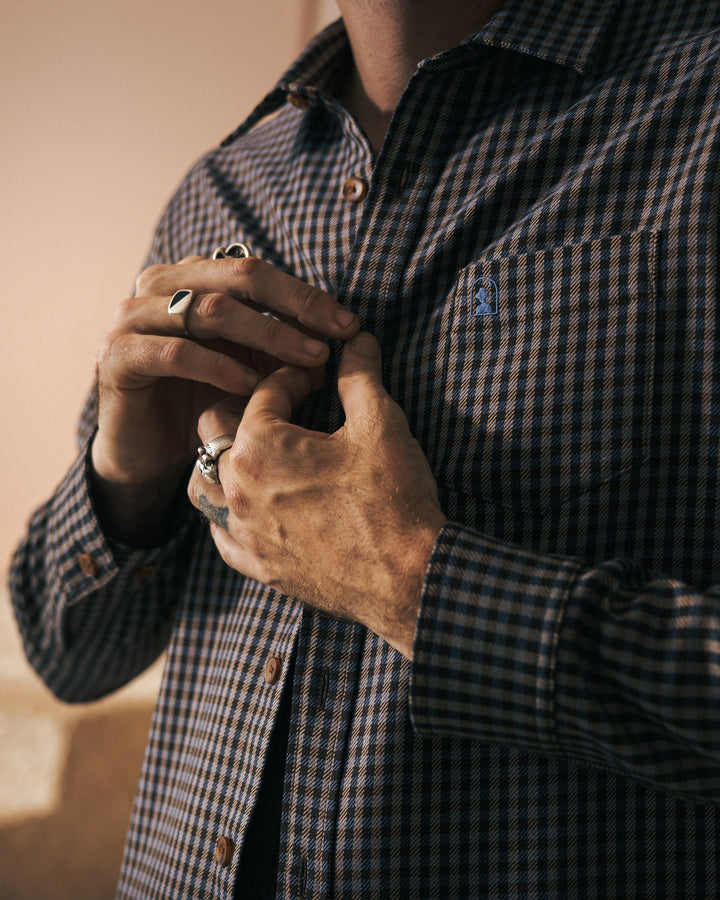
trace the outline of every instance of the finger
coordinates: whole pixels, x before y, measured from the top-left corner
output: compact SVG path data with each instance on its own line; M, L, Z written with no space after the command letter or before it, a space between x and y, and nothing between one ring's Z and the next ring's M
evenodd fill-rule
M144 334L184 336L190 335L197 340L221 340L253 350L269 353L285 362L299 366L312 367L322 365L329 356L329 348L323 341L305 334L291 325L256 310L226 295L212 293L195 296L185 317L170 314L168 310L168 298L164 296L137 297L124 301L119 307L116 322L120 330Z
M305 334L292 325L270 315L266 315L244 302L222 293L209 293L198 296L193 303L184 321L188 332L198 339L209 340L223 339L250 349L270 353L285 362L301 366L317 366L326 361L329 355L329 348L322 339Z
M292 366L284 366L259 383L248 402L242 422L250 429L255 422L266 423L279 420L289 421L294 408L314 390L313 376L305 370Z
M354 419L359 418L366 420L368 416L379 404L389 398L382 382L382 362L379 342L368 332L361 332L346 344L343 350L338 372L338 390L341 402L345 411L348 425L352 425Z
M268 582L267 573L259 566L258 562L251 552L238 540L231 536L227 529L223 529L221 523L213 523L211 527L211 534L216 547L221 557L228 566L243 574L256 580Z
M229 448L215 454L215 466L219 484L206 479L201 469L196 465L188 486L188 497L196 508L210 521L218 524L226 530L228 526L229 506L225 493L221 468L226 463ZM201 445L199 452L211 442L222 436L235 439L247 401L231 396L225 396L205 410L199 418L197 430Z
M131 389L144 386L156 378L174 377L211 385L225 392L245 395L250 394L258 382L258 376L253 370L224 354L202 346L193 341L177 337L144 336L131 333L117 336L105 353L104 365L120 389Z
M238 428L242 419L243 413L247 404L247 400L233 396L226 396L212 405L203 412L198 422L198 434L203 445L222 434L236 434Z
M267 262L256 257L236 259L229 257L221 260L199 259L179 269L172 266L156 266L141 275L142 293L168 296L183 288L193 289L197 293L220 294L255 305L260 309L288 316L320 335L344 340L359 330L359 320L354 314L344 308L328 293L312 286L284 272ZM179 274L184 282L179 284Z
M168 312L168 298L160 296L131 298L120 304L116 316L116 326L119 331L151 335L170 335L208 341L223 341L229 346L236 346L267 353L285 362L306 367L317 367L325 362L329 354L328 346L322 341L303 334L291 326L258 312L231 298L217 294L196 296L185 318Z

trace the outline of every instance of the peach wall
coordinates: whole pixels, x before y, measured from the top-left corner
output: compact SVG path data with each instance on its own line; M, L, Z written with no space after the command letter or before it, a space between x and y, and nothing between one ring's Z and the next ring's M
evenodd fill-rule
M0 190L2 298L2 385L3 461L11 470L3 475L0 526L0 565L3 569L29 515L61 478L74 455L73 425L93 371L96 351L118 301L129 292L158 214L191 161L234 129L289 63L309 34L337 13L331 0L216 0L200 15L205 4L190 0L39 0L31 5L5 4L0 32L2 136L0 146Z
M93 372L96 350L118 302L129 292L159 212L191 161L231 131L273 83L310 33L337 14L331 0L217 0L212 4L184 0L38 0L29 6L5 3L0 31L2 136L0 142L1 385L0 391L4 449L0 523L0 568L2 572L33 508L47 497L74 457L74 423ZM24 659L3 583L0 587L0 896L5 900L110 900L114 891L127 822L160 673L159 664L111 698L87 706L67 707L50 697Z

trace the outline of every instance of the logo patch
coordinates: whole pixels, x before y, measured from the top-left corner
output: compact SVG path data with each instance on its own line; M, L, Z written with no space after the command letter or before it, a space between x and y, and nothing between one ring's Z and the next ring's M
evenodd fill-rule
M482 276L473 283L471 291L471 317L480 317L494 315L498 314L498 302L499 294L496 282L492 279L486 276Z

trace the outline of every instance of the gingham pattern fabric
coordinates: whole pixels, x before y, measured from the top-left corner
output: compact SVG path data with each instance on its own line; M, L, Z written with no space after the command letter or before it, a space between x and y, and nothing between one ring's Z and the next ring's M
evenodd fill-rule
M331 97L349 55L343 29L334 25L310 47L243 127L193 168L159 224L150 260L172 261L238 239L277 265L336 294L382 342L386 387L404 409L435 473L449 523L439 537L426 575L412 665L363 627L331 620L226 569L194 515L182 508L171 544L147 553L108 545L96 523L82 455L56 495L34 519L12 573L13 594L29 657L53 690L68 700L86 700L111 690L145 667L169 642L167 662L134 809L119 888L120 898L232 898L245 832L258 792L274 716L295 654L277 883L277 897L670 897L717 897L720 785L720 553L717 548L720 373L717 312L718 194L720 187L720 6L713 0L510 0L485 28L458 47L422 63L407 88L377 161L356 124ZM341 424L334 353L325 388L298 410L297 421L323 431ZM370 190L359 203L341 196L347 176L364 178ZM220 835L236 844L229 866L220 866L213 853ZM270 685L262 673L270 655L281 661L283 678ZM80 570L79 554L91 555L98 573Z

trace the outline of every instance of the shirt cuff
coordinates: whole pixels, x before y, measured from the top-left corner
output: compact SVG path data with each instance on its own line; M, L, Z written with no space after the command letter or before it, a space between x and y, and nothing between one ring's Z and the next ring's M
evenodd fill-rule
M145 579L156 564L184 539L195 517L186 509L177 512L168 541L161 546L144 549L132 548L107 538L103 532L94 507L89 475L91 438L88 438L81 453L69 471L49 506L47 522L49 569L49 582L59 585L61 596L65 597L68 606L81 602L89 595L103 588L122 571L131 572L140 580Z
M493 539L452 521L440 532L426 573L414 645L409 708L416 732L423 735L449 735L520 747L550 754L558 754L554 709L556 652L565 605L580 569L574 561L539 554Z

